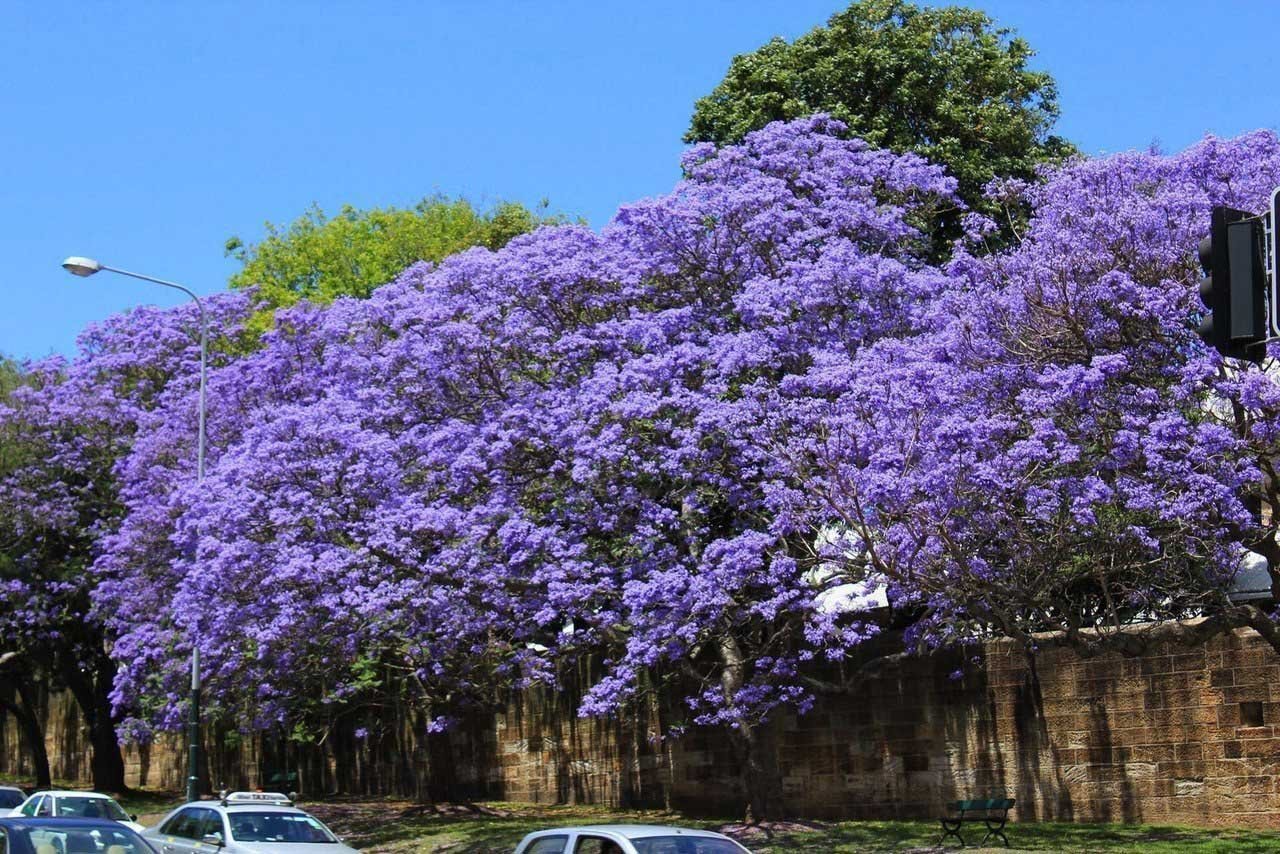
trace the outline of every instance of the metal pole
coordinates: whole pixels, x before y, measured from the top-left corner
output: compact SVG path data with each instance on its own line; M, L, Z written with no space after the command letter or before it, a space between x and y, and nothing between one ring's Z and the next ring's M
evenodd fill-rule
M101 265L101 269L166 286L183 292L194 301L198 309L201 323L198 417L197 470L197 484L203 483L205 471L206 437L206 394L208 329L207 314L199 297L186 287L176 283L112 267ZM190 710L188 726L188 741L189 745L186 796L188 802L198 800L200 795L199 782L199 772L201 748L199 723L200 705L200 686L199 651L193 639L191 658L191 679Z
M199 655L197 647L193 644L191 659L191 684L190 711L188 732L189 750L188 760L189 768L186 790L186 798L188 802L199 800L199 780L198 776L200 756L199 704L200 700Z

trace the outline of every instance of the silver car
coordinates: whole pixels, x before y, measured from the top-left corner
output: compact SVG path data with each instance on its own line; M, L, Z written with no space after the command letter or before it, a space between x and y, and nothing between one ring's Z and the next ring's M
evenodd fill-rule
M542 830L526 835L517 848L515 854L743 854L748 850L730 838L715 832L670 826L630 825L599 825Z
M144 831L143 836L162 854L355 854L354 849L345 845L319 820L294 806L289 798L281 794L254 792L236 792L216 801L191 802L171 812L157 825Z

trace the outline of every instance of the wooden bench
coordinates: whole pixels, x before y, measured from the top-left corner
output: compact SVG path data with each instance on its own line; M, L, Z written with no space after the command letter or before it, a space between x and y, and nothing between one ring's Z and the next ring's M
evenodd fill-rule
M983 845L994 836L1002 840L1005 847L1009 847L1009 842L1003 831L1008 819L1008 812L1015 804L1014 799L1000 798L975 800L959 800L946 805L951 814L940 819L943 830L943 834L938 844L943 846L949 837L954 837L963 848L966 843L959 831L966 822L982 822L986 828L986 833L979 845Z

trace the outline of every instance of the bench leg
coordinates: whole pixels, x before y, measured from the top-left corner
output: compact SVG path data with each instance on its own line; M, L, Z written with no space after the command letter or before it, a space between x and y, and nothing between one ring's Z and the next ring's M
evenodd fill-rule
M988 819L986 822L987 832L980 845L985 845L988 840L994 836L1000 838L1003 842L1006 848L1010 847L1009 842L1003 831L1006 822L1003 820L992 820Z
M954 837L959 843L960 847L966 847L966 843L960 833L963 822L957 820L941 819L940 821L943 831L938 843L939 846L944 846L947 838Z

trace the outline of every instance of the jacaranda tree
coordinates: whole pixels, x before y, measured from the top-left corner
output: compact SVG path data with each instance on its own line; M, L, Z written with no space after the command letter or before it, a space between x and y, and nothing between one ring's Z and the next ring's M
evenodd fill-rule
M876 150L827 117L768 125L734 145L692 147L672 193L623 208L602 232L562 225L409 269L367 298L285 309L257 347L231 347L211 373L209 477L194 483L190 315L140 312L111 325L84 354L15 396L7 420L38 425L50 449L70 441L93 465L48 453L9 468L5 489L45 490L33 519L75 532L83 582L116 667L114 704L139 732L181 724L187 651L201 648L213 713L247 726L285 727L306 737L360 722L366 704L412 703L428 728L502 701L502 689L591 672L581 715L615 715L660 688L686 708L667 728L722 727L741 752L744 799L757 819L785 812L770 735L781 713L807 710L817 691L853 689L819 676L867 655L887 599L911 651L1011 635L1031 650L1056 637L1089 653L1250 625L1274 642L1279 636L1269 613L1226 596L1243 549L1264 553L1276 571L1272 503L1280 389L1265 371L1209 354L1191 330L1198 311L1193 253L1214 203L1257 210L1280 177L1280 146L1272 133L1205 142L1180 155L1130 154L1066 166L1037 187L1009 180L988 188L992 204L1028 205L1034 215L1014 246L978 252L995 223L975 213L945 266L923 228L939 206L957 205L955 181L917 156ZM248 311L246 298L214 301L221 335L233 335ZM64 589L44 575L22 593L32 599Z
M998 188L1024 193L1035 215L1019 247L991 257L959 252L947 270L955 285L933 305L923 331L828 363L813 376L813 388L834 390L811 432L789 449L800 466L813 463L811 489L826 500L842 533L841 557L853 574L868 573L890 585L894 602L919 611L913 637L919 647L1000 635L1017 638L1029 651L1055 638L1089 654L1110 648L1137 654L1155 639L1199 639L1227 628L1252 626L1280 651L1280 630L1269 611L1227 596L1246 548L1266 556L1273 579L1280 579L1275 516L1277 489L1274 473L1279 387L1268 371L1208 352L1195 334L1198 271L1193 254L1215 204L1259 211L1280 179L1280 146L1274 134L1258 132L1229 142L1210 139L1174 157L1136 153L1076 164L1040 187ZM969 222L974 241L992 227L979 216Z
M89 329L79 338L80 355L70 362L57 357L30 366L21 385L9 392L0 407L0 541L5 545L0 567L0 631L25 674L45 673L72 692L84 717L92 749L91 768L95 789L123 792L125 780L111 698L121 652L113 650L102 616L91 607L100 584L110 580L94 571L94 561L129 510L128 493L138 485L125 468L136 436L154 431L180 434L182 447L175 450L190 469L194 454L194 423L199 334L193 306L174 310L140 309ZM214 301L213 333L220 337L226 325L225 315L243 315L243 297ZM180 409L180 418L156 416L170 407ZM153 598L164 602L163 591L156 591Z

